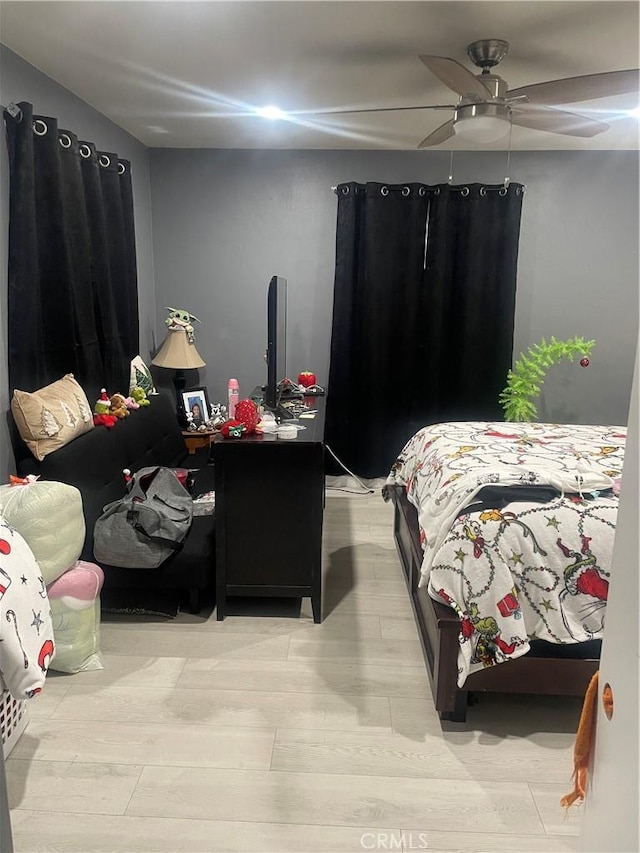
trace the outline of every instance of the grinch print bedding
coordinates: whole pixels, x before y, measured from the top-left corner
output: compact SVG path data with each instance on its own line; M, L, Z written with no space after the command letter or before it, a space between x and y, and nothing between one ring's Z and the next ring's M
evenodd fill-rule
M432 598L453 607L461 620L458 683L461 688L470 673L526 654L534 638L558 644L581 642L602 637L611 566L626 429L621 427L527 423L460 422L425 426L406 444L393 466L386 483L405 487L408 500L417 508L423 556L420 584Z
M40 693L44 685L48 667L54 652L52 622L47 590L37 562L25 540L0 516L0 691L6 688L15 700L29 699Z

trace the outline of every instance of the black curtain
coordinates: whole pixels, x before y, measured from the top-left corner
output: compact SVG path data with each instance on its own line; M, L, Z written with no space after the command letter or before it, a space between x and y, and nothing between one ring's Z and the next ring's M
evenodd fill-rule
M328 446L350 469L361 476L378 476L386 463L388 446L401 446L411 408L407 385L417 353L428 199L427 189L421 185L391 186L375 183L364 185L350 183L337 186L338 214L332 337L325 431Z
M420 426L438 421L502 419L497 397L505 384L512 353L518 244L523 188L472 184L463 186L410 184L393 186L348 183L339 186L333 319L326 430L327 444L348 468L362 477L383 477L403 444Z
M4 113L9 153L10 181L8 324L9 387L32 391L71 372L93 400L99 387L128 391L129 361L138 351L139 332L135 243L130 163L109 152L97 151L94 144L81 141L70 131L59 129L54 118L33 115L32 104L22 102L18 117Z

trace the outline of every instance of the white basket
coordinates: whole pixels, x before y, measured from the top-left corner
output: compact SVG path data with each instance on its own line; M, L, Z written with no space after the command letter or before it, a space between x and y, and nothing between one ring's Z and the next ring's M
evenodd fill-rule
M8 691L2 691L0 694L0 730L5 760L9 755L25 729L28 721L28 715L26 702L14 699Z

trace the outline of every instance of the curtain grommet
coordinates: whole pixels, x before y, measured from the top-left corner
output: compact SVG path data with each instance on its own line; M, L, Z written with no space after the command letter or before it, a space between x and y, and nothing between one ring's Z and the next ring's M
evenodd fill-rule
M402 188L402 195L405 197L409 196L411 192L411 191L410 187L406 186Z
M487 193L487 191L485 187L483 185L479 190L479 194L481 197L485 197Z
M386 186L382 186L380 192L382 196L388 196L389 194L389 190L387 186L385 185Z
M91 150L89 146L83 143L79 147L79 152L81 156L85 159L88 159L91 155Z
M462 188L461 193L462 196L468 196L470 192L470 191L469 187L466 187L466 186Z
M34 120L32 125L33 131L36 135L40 136L44 136L48 132L48 128L45 122L39 119Z
M344 195L348 195L350 191L350 189L348 186L344 186L340 188L340 192Z
M426 195L426 188L424 187L420 187L418 191L419 195L423 197Z
M72 141L69 135L65 133L61 132L59 135L58 141L63 148L68 149L72 147Z
M508 188L503 186L498 191L499 195L503 197L507 195L508 192Z
M440 194L440 187L436 187L434 191L434 195L439 196Z
M125 174L126 170L125 166L122 162L118 162L117 166L118 170L118 173L121 175Z
M99 158L99 164L105 168L111 165L111 159L105 154L101 154Z

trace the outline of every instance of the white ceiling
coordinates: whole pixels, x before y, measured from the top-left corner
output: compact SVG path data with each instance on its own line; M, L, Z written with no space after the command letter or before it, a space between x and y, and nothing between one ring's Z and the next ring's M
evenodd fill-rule
M263 148L410 148L452 115L442 111L410 111L337 116L308 116L304 122L271 122L251 114L253 108L271 103L292 110L454 103L456 98L417 59L420 52L451 56L476 72L466 57L466 44L480 38L508 39L511 51L498 70L512 88L556 78L639 67L638 2L538 0L448 0L444 2L370 2L366 0L270 2L227 2L79 0L75 2L0 2L0 41L150 147ZM638 149L638 119L614 115L611 129L589 140L513 127L513 149ZM637 107L637 96L622 96L574 105L574 111L608 120L612 112ZM481 147L455 138L456 149ZM505 148L506 140L484 147Z

